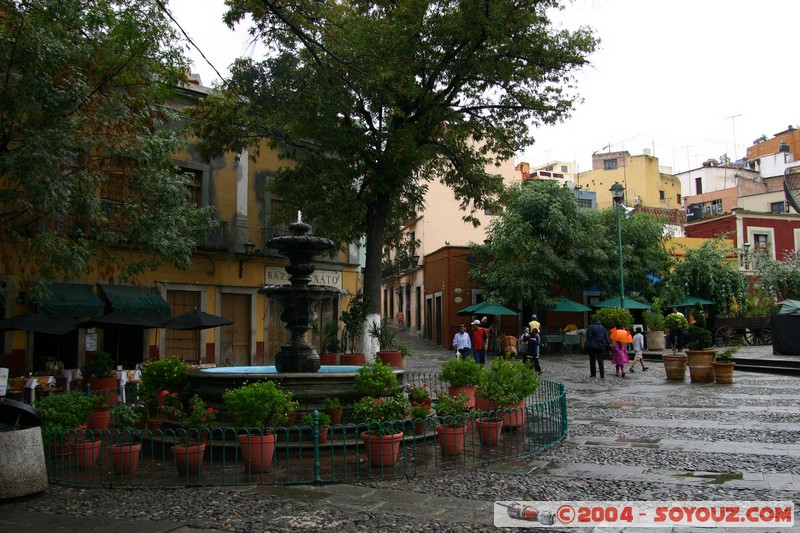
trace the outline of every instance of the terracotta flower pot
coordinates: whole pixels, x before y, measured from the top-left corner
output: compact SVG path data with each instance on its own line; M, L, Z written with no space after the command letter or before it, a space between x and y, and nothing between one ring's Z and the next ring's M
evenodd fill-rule
M111 414L109 410L103 410L101 411L93 411L90 415L89 424L88 422L87 428L93 430L104 430L108 429Z
M136 444L127 445L112 445L111 450L112 464L115 474L128 474L137 470L140 458L141 444Z
M403 361L402 352L398 351L378 351L377 354L378 358L384 363L396 368L403 368Z
M341 424L342 420L343 412L343 408L336 409L330 409L325 412L330 416L331 420L330 425Z
M464 448L466 437L466 426L456 427L441 426L437 428L437 436L441 451L447 456L456 456L461 454Z
M81 440L74 443L73 447L76 457L78 466L81 468L85 468L90 467L96 464L101 457L102 440Z
M725 384L729 384L733 383L733 377L735 362L715 362L713 364L714 376L716 383Z
M663 357L665 371L667 380L672 380L685 381L685 374L687 363L687 356L684 354L676 354L672 355L666 354Z
M685 350L687 357L687 363L690 373L690 378L692 382L714 382L714 370L712 364L715 357L716 351L712 349L705 349L703 350Z
M339 364L343 366L362 366L365 362L365 354L359 353L348 354L342 353L344 354L339 354Z
M503 426L507 428L516 428L521 426L525 423L526 415L525 403L523 399L519 404L504 407L502 412L503 422Z
M476 424L479 431L480 441L482 445L494 445L498 443L503 427L503 420L491 420L477 419Z
M449 396L456 396L460 394L464 394L468 397L468 401L465 404L466 407L471 408L476 408L476 396L477 386L463 386L461 387L449 387L448 392Z
M248 470L252 472L262 472L271 468L274 453L275 441L275 436L269 433L262 436L257 434L250 435L246 434L238 435L237 440L241 451L242 457Z
M338 354L334 353L324 353L319 355L321 365L330 366L338 364Z
M399 449L403 436L402 432L390 435L374 435L367 432L362 432L359 436L365 445L370 462L372 466L393 466L397 461L399 457Z
M173 445L173 454L179 475L194 475L199 473L201 469L204 453L206 448L206 444L192 444L188 445Z

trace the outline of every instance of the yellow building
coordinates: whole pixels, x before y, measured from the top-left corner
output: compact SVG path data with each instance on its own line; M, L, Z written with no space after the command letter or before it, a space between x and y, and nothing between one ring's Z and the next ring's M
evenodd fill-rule
M9 367L11 376L61 365L67 368L83 367L87 352L98 350L109 352L125 369L149 359L175 355L192 362L204 361L238 365L272 364L281 344L289 339L289 334L280 318L281 305L256 292L265 285L289 283L283 267L287 261L266 245L270 238L286 234L286 227L273 222L272 213L280 200L266 191L266 186L279 164L278 154L264 145L256 161L252 161L247 153L226 155L209 162L202 161L191 144L185 152L173 154L174 165L196 176L191 193L197 205L213 207L220 224L219 230L199 243L193 257L194 268L182 271L169 264L142 276L143 287L114 285L113 275L101 277L95 272L68 284L55 284L49 301L34 302L22 295L5 302L5 316L9 317L29 312L40 312L75 320L87 318L98 305L104 314L121 310L131 315L162 319L196 309L234 321L231 325L207 329L183 331L170 329L133 327L80 328L61 336L23 331L6 331L0 367ZM358 285L358 249L352 249L319 259L313 283L334 286L346 293L356 294ZM191 84L181 89L173 103L176 109L192 104L209 93L210 89ZM315 330L338 315L347 298L343 296L333 301L324 302L314 324ZM318 345L318 334L314 333L313 343ZM9 272L0 278L10 279Z
M647 152L632 157L628 151L593 153L592 170L577 174L576 187L595 192L597 196L597 209L604 209L612 206L612 198L609 190L616 181L625 187L624 204L635 207L639 206L666 209L681 209L681 187L680 180L669 173L670 169L660 167L658 159Z

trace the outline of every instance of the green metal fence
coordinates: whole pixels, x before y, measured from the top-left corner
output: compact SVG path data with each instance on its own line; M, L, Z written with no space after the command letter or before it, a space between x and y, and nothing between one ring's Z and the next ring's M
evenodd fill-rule
M328 483L365 479L415 475L434 471L469 467L530 455L552 446L566 438L568 430L565 386L562 384L541 379L538 390L526 399L524 409L497 411L498 418L520 423L519 427L504 427L495 444L482 443L475 417L468 415L463 416L464 435L452 438L463 443L461 451L444 451L439 434L442 428L435 418L405 420L397 423L402 435L395 463L376 467L367 454L373 450L358 436L368 428L362 424L297 426L267 430L274 438L274 449L252 460L245 459L243 446L236 441L248 431L234 428L215 428L210 435L179 428L127 430L79 431L62 436L44 434L49 481L67 484L133 487L209 486L226 485ZM437 382L434 374L408 372L404 383L418 386L427 385L434 394L446 389L446 384ZM184 464L181 452L197 450L203 437L207 438L198 457ZM125 455L122 445L134 444L134 455ZM271 461L268 467L259 466L258 461Z

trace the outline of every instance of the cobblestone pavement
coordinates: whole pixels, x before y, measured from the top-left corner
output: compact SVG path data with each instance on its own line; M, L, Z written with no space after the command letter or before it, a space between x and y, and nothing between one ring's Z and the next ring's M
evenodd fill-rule
M440 532L493 531L493 502L497 500L546 501L581 500L689 500L797 501L800 489L800 377L736 371L733 385L666 381L662 363L651 361L648 369L617 379L606 361L606 379L588 378L588 357L580 354L542 355L543 377L566 384L571 434L564 442L537 455L501 464L393 480L312 486L153 490L76 489L53 486L41 495L0 503L0 529L23 528L54 531L183 532L212 531L435 531ZM453 353L406 334L400 335L413 344L415 355L407 362L410 370L433 372ZM772 358L770 346L743 349L738 356ZM768 529L750 528L736 531L800 531L800 518L796 509L794 528ZM639 529L638 531L700 532L699 528ZM638 530L630 529L596 529L603 532ZM542 528L537 531L570 531L566 529Z

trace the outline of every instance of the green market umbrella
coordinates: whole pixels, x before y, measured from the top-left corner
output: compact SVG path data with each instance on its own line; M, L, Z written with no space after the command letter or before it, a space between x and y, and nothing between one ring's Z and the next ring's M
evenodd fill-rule
M498 304L494 304L488 301L484 301L470 306L458 311L457 315L469 315L482 314L485 315L517 315L520 311Z
M627 297L623 298L623 309L650 309L652 305L640 302ZM616 296L594 304L594 307L601 308L620 308L620 298Z
M710 301L699 297L693 296L687 296L681 303L668 305L667 307L677 307L675 308L684 307L691 307L695 305L695 303L699 303L702 305L709 305L716 304L716 302Z
M551 307L538 308L546 311L563 312L587 312L592 310L591 308L578 302L569 299L562 296L559 296L556 304Z

